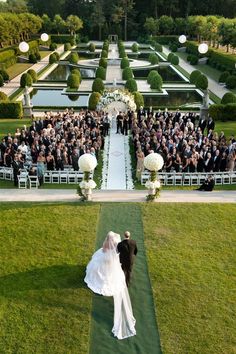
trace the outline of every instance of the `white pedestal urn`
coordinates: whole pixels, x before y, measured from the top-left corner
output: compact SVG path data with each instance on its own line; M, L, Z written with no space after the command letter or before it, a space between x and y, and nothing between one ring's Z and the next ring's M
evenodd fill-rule
M161 170L163 166L164 162L164 161L161 155L157 153L152 152L144 158L144 164L145 168L149 170L151 172L149 180L146 182L145 186L148 190L147 201L152 201L158 197L160 193L160 190L161 186L160 182L157 178L157 171Z
M80 196L83 201L92 201L92 191L96 186L96 182L91 179L90 178L90 173L94 170L97 165L97 160L95 156L91 154L87 153L82 155L81 155L79 159L79 169L84 172L84 176L82 181L78 184L77 192Z

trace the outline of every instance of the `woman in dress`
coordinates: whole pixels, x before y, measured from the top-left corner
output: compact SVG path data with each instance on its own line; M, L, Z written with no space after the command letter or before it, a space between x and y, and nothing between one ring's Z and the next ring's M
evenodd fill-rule
M96 251L93 256L86 269L86 276L84 280L89 288L95 293L105 296L113 296L114 300L114 324L112 332L117 339L124 339L136 335L135 324L135 319L133 316L132 308L123 270L122 270L118 253L117 252L117 245L121 240L119 235L111 231L109 231L103 245L103 247Z
M43 183L44 170L45 164L45 159L44 155L42 151L40 151L37 159L37 173L39 181L39 184L42 185Z
M145 157L143 152L141 148L141 146L139 146L137 151L136 154L137 160L136 173L136 177L138 180L139 181L141 180L141 176L143 171L144 171L144 157Z

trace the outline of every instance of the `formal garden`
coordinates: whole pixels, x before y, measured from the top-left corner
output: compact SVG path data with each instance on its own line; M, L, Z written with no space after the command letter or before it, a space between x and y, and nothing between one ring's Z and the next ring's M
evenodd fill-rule
M107 354L113 353L214 354L235 354L235 297L234 293L236 225L235 215L236 163L236 0L218 1L156 1L109 0L105 1L35 0L0 0L0 228L1 232L0 271L0 353ZM127 229L138 248L128 289L136 324L136 335L120 340L111 335L115 298L98 295L84 282L87 266L95 251L101 248L109 230L123 235ZM203 189L213 180L212 189Z

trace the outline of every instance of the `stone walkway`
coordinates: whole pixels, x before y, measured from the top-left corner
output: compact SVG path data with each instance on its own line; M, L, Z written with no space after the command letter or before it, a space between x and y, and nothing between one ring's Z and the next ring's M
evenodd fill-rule
M220 85L214 80L208 77L208 81L209 85L208 87L211 92L220 98L222 98L223 97L225 93L230 92L230 91ZM197 69L195 68L187 62L181 58L179 56L179 64L184 70L190 74L193 71ZM171 51L164 46L163 47L163 53L167 56L170 52Z
M79 198L75 190L49 189L28 190L18 189L0 189L0 202L71 202L75 202L79 200ZM189 191L184 191L170 190L172 191L163 190L160 197L154 202L163 203L236 203L236 191L215 191L211 192ZM136 190L128 191L121 191L95 190L93 193L93 202L145 202L146 200L147 190L138 191Z

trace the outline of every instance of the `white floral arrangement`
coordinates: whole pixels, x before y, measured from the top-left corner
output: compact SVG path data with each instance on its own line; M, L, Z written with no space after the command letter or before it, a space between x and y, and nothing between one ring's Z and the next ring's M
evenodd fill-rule
M104 93L101 97L97 105L97 110L105 110L108 105L115 101L119 102L123 102L127 107L127 109L129 109L133 111L136 111L136 106L133 95L128 91L126 90L122 90L116 89L113 91L109 91L111 90L104 91Z
M148 180L145 184L145 187L149 189L159 189L161 188L161 184L160 181L157 180L153 181Z
M92 180L86 181L84 180L79 183L81 184L79 184L81 189L92 189L96 188L96 184L94 180Z
M89 172L94 170L97 165L97 161L96 157L88 153L84 153L86 154L81 155L78 162L79 162L79 169L84 172Z
M151 153L145 157L144 160L144 164L145 168L149 170L150 171L157 171L161 170L164 164L164 162L163 158L160 154L156 153Z

